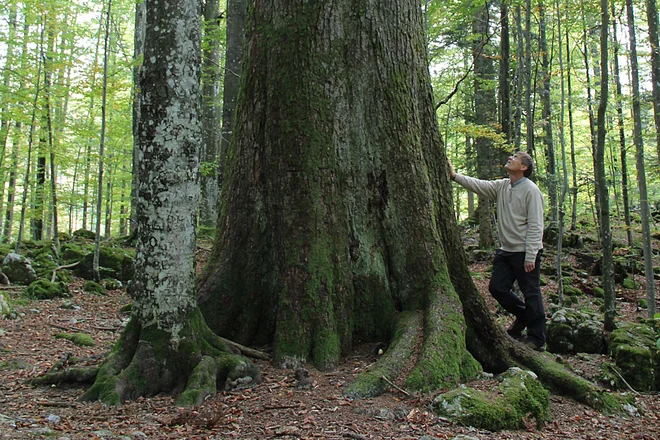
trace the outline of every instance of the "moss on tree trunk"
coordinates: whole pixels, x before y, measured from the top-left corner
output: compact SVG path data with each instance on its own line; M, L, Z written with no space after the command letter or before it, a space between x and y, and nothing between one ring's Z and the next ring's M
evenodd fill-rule
M180 333L178 342L173 341L170 334L161 330L141 327L138 319L132 318L116 344L98 371L94 385L82 396L82 400L100 400L107 404L117 405L127 400L132 400L140 396L152 396L162 392L179 394L177 405L193 405L201 403L206 397L216 393L216 383L224 384L228 389L252 385L260 381L260 372L247 358L233 354L222 340L210 331L199 310L195 310L188 318Z

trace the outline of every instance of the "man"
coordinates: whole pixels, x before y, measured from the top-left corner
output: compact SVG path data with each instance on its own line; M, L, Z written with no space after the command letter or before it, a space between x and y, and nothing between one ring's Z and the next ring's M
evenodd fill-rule
M545 330L545 315L540 286L540 265L542 250L544 203L543 197L538 187L528 177L532 174L534 167L533 159L525 152L518 152L508 158L505 168L510 178L491 181L476 179L456 173L449 161L450 178L465 188L483 197L496 200L497 206L497 225L501 247L495 252L489 290L495 299L509 312L515 316L515 320L506 332L516 339L522 339L522 331L527 327L527 336L526 345L538 351L544 351L546 339ZM524 297L524 303L512 290L513 283L517 280Z

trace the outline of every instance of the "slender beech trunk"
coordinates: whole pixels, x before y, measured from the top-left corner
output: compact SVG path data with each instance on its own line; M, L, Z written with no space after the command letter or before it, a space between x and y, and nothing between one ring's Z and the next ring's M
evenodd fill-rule
M54 56L54 30L49 27L53 25L47 24L49 28L47 31L48 37L48 42L46 51L42 53L44 69L44 95L47 145L49 153L50 165L51 199L51 216L52 220L53 244L57 254L60 247L59 240L57 202L57 179L55 154L53 117L52 114L52 104L53 100L51 83L52 79Z
M600 14L601 18L600 27L600 89L597 121L598 125L595 160L595 174L599 196L601 225L600 235L603 255L602 266L603 288L605 292L605 300L604 323L606 331L613 331L615 326L616 307L613 274L612 234L610 225L609 196L605 167L605 159L607 124L606 114L609 90L609 71L608 67L609 59L608 45L609 25L609 5L608 0L600 0Z
M7 203L2 236L4 242L10 242L14 215L14 201L16 189L16 176L18 165L18 153L20 149L20 145L22 124L20 120L15 123L15 129L13 137L11 160L7 189Z
M571 47L569 30L567 26L566 33L566 56L567 64L566 74L568 97L567 107L568 108L570 146L571 170L572 183L571 186L571 230L575 230L577 227L577 202L578 192L577 173L575 139L573 112L573 99L571 59Z
M21 247L25 225L26 213L28 202L28 193L31 186L30 178L31 176L31 168L33 147L34 133L37 115L37 105L40 98L40 87L41 83L40 80L42 68L41 60L38 61L38 70L36 76L36 89L32 104L32 112L28 140L26 166L23 182L23 191L21 207L21 212L19 224L19 229L16 242L15 252L18 253ZM41 39L43 39L43 27Z
M583 55L586 79L587 105L589 118L590 136L590 143L593 161L594 171L598 165L596 156L597 138L593 108L593 102L591 82L591 77L589 57L589 45L586 14L584 0L580 0L581 6L582 31L583 41ZM601 224L600 213L598 182L596 178L596 189L594 192L596 199L596 219L599 229Z
M619 61L619 52L620 46L618 41L617 24L617 19L614 8L614 4L612 4L612 28L613 32L612 36L613 40L613 70L614 76L613 80L616 88L616 101L617 123L619 135L620 161L621 182L624 214L624 219L626 227L626 234L629 247L633 247L633 237L632 232L628 186L627 153L626 140L624 126L623 100Z
M658 33L658 17L657 0L646 0L646 8L647 14L649 39L651 50L651 69L653 105L656 140L656 149L658 160L660 164L660 43Z
M5 59L3 68L2 83L5 91L9 91L13 89L13 83L10 76L15 75L14 69L15 49L17 22L17 4L11 1L9 4L6 48L3 54ZM4 166L7 141L10 129L13 124L10 110L13 104L10 100L12 93L5 93L0 94L0 213L2 208L2 203L4 198L5 178L5 170ZM26 56L24 51L22 59ZM22 84L24 80L18 80Z
M532 97L534 92L532 86L532 56L531 23L532 5L531 0L526 0L525 21L525 30L524 34L525 40L525 53L524 62L525 68L523 73L525 78L525 102L526 124L526 151L533 156L534 148L534 117L532 109Z
M511 122L512 111L511 110L510 85L510 41L508 0L503 0L500 5L500 24L501 28L500 47L501 57L499 79L499 102L501 103L500 120L500 124L507 144L511 143L513 138Z
M650 229L651 218L648 199L645 165L642 126L641 122L642 118L640 102L641 98L639 84L639 71L636 47L636 35L634 17L634 10L632 0L626 0L630 48L630 57L632 88L633 132L633 139L636 149L636 158L637 180L640 198L640 212L641 216L646 289L648 305L648 317L653 318L655 314L655 301L653 263L653 252Z
M525 70L525 62L524 37L522 25L522 17L520 5L516 5L515 11L516 23L516 43L517 49L516 53L518 60L516 70L515 94L516 104L514 115L514 146L516 151L521 150L522 126L523 102L523 97Z
M564 62L562 38L562 30L563 18L559 0L555 0L555 5L557 17L557 32L559 42L558 47L561 99L560 103L559 126L559 136L561 152L562 178L562 183L558 203L558 235L557 246L556 269L558 286L557 291L559 304L563 306L563 278L562 274L563 242L565 227L564 223L565 215L565 199L569 188L566 151L565 144L565 103L567 99L565 88Z
M543 142L545 146L546 168L551 221L556 224L558 220L558 210L556 156L554 142L551 95L551 63L546 34L546 7L543 1L540 0L538 5L539 17L539 47L541 54L541 66L542 90L540 94L540 98L542 105L542 118L544 134L543 138Z
M219 109L220 84L222 78L220 65L220 40L219 31L220 23L219 0L205 0L204 5L204 40L202 56L202 125L203 139L201 153L202 166L201 175L200 226L211 228L216 226L218 202L220 190L218 184L220 140L221 135Z
M110 29L112 5L112 0L108 0L105 21L104 54L102 90L101 125L99 148L98 179L96 213L95 244L93 258L93 266L92 268L94 280L100 282L99 262L101 231L102 208L103 190L104 156L107 115L107 90L110 38L111 33Z

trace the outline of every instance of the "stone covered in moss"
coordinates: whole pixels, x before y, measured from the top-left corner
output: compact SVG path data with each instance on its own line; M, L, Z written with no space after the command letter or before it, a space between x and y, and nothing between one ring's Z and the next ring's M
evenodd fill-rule
M115 279L109 278L111 279L106 279L102 281L103 288L104 286L106 290L116 290L121 289L122 285L121 281Z
M3 292L0 292L0 317L9 315L12 313L12 309L8 301Z
M637 284L632 278L628 277L623 280L622 285L624 288L631 289L635 289L637 288Z
M603 353L605 350L605 340L602 328L602 324L597 315L584 311L567 308L561 308L553 313L552 317L547 326L547 338L548 350L554 353L574 353L578 352L587 353Z
M101 277L106 278L115 278L125 282L132 279L134 270L133 267L133 254L125 249L112 247L102 246L99 252L99 269ZM82 259L80 264L75 269L75 273L79 276L86 279L93 279L93 273L92 269L93 259L93 252L90 252Z
M84 258L84 256L93 250L93 246L89 244L74 242L69 242L63 244L61 248L61 256L64 264L69 264L80 261Z
M620 327L612 332L609 343L610 355L614 360L618 371L628 383L632 387L637 391L652 391L657 389L656 378L658 367L656 362L658 349L656 342L657 336L651 327L644 324L630 323L622 323Z
M96 235L95 232L88 230L83 229L79 229L73 232L73 238L76 240L91 240L91 241L95 240Z
M521 429L525 427L525 419L533 417L536 421L536 425L539 429L549 417L549 394L540 383L534 373L514 367L508 370L499 377L500 382L493 392L488 393L465 387L464 385L436 397L433 402L434 411L442 416L450 418L461 424L491 431L496 431L508 429Z
M83 333L75 333L71 334L67 333L57 333L54 338L61 339L65 339L70 341L78 346L93 346L95 343L92 337L87 334Z
M68 284L61 282L56 282L54 283L44 279L38 279L29 285L26 290L27 295L36 299L51 299L61 297L69 297Z
M104 294L105 290L103 286L98 283L95 282L90 280L90 281L85 282L83 286L83 291L94 294Z
M30 261L23 256L15 253L9 253L3 261L2 271L9 279L13 283L28 285L38 279L36 272L32 266Z

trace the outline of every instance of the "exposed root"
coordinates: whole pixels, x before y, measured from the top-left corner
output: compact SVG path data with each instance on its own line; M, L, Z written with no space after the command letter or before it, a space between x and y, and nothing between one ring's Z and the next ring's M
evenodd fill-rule
M404 367L413 355L418 333L422 328L422 317L420 313L414 312L406 312L401 314L396 325L394 337L389 349L370 370L360 374L346 389L343 394L349 398L356 399L373 397L384 393L389 385L381 378L386 377L393 379L397 378Z
M223 340L212 333L205 323L200 313L197 309L191 314L179 336L178 343L174 344L168 332L152 328L146 329L141 327L133 317L115 346L99 369L94 384L80 399L85 400L99 400L106 404L118 405L127 400L131 400L141 396L149 397L159 393L169 393L178 394L177 405L185 406L201 404L207 397L216 393L216 384L224 384L224 389L232 389L249 387L259 382L261 378L259 370L247 358L233 354Z
M63 383L92 384L96 379L99 369L98 367L73 367L61 371L49 372L30 380L30 384L35 385L58 385Z

